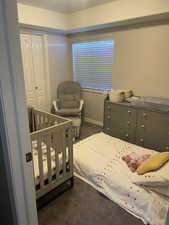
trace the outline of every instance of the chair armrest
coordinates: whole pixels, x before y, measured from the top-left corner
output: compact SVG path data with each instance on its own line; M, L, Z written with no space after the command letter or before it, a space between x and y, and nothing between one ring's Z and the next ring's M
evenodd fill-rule
M84 104L84 100L82 98L80 101L80 105L79 109L81 112Z
M55 111L56 113L58 110L57 101L53 101L52 103Z

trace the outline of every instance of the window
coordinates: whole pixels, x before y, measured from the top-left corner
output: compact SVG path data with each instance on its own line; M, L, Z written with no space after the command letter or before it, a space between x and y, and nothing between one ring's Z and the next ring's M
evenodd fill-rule
M80 83L81 87L84 88L88 88L102 90L110 90L112 87L112 71L113 55L114 41L110 40L111 41L86 42L88 43L76 43L72 45L73 55L73 62L74 80Z

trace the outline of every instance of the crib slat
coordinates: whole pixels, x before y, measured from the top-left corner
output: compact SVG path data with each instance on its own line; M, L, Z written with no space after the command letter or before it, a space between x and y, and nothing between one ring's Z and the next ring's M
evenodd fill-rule
M40 129L43 129L43 116L44 115L40 114Z
M69 128L68 133L68 147L69 151L68 149L69 153L69 157L70 169L73 174L73 139L72 132L72 128Z
M55 167L56 171L55 169L56 173L56 179L59 179L59 174L60 170L59 165L60 161L59 163L59 146L60 138L58 137L60 137L59 133L55 133L53 136L54 137L53 140L53 144L54 142L53 146L55 151Z
M61 135L61 142L62 156L63 171L63 177L65 177L66 171L66 142L65 138L66 140L65 135L65 129L63 129Z
M38 118L38 114L34 111L34 115L35 123L36 130L37 130L39 129L38 125L39 126Z
M44 117L42 113L40 113L40 129L43 129L44 128L43 124L44 126Z
M37 145L38 159L39 170L40 182L40 189L43 189L44 185L44 179L43 164L43 157L42 148L41 144L42 140L40 137L37 139Z
M51 159L52 161L51 156L51 136L49 133L46 137L47 152L47 158L48 172L48 176L49 184L52 180L52 170Z

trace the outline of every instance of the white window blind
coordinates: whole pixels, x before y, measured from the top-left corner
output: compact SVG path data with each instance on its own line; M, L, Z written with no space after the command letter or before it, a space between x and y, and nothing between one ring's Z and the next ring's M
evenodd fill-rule
M74 80L75 80L80 83L80 84L82 88L88 88L102 90L110 90L112 87L112 71L113 55L114 41L110 40L108 41L89 42L85 43L76 43L72 45L73 55L73 62Z

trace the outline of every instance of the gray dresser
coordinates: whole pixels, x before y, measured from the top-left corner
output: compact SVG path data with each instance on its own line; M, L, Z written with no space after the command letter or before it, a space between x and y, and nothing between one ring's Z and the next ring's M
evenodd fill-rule
M125 103L112 103L105 99L104 108L104 127L103 129L105 133L117 138L148 148L160 151L169 151L169 106L156 104L154 103L134 104L123 102Z

